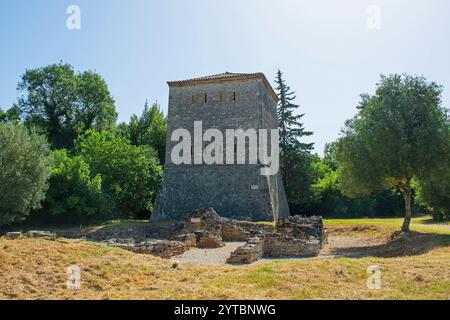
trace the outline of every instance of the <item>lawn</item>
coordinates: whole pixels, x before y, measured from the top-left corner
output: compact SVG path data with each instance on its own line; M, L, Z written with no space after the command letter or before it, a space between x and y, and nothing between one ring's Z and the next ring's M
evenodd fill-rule
M349 225L375 225L383 227L390 229L396 229L400 230L403 222L403 218L380 218L376 219L325 219L325 224L330 226ZM411 231L434 233L450 235L450 221L437 223L433 222L431 216L423 216L425 217L413 218L411 222Z
M0 298L5 299L220 299L450 299L450 233L447 225L435 225L415 218L412 229L417 232L400 244L406 248L398 249L398 242L385 252L394 253L388 257L367 255L359 258L329 258L264 260L250 265L241 266L219 265L196 265L182 264L173 269L171 261L150 256L134 254L123 250L98 244L74 240L58 239L54 240L32 239L7 240L0 237ZM340 236L370 239L386 238L402 224L400 219L358 219L352 220L325 220L330 237ZM81 290L68 290L66 286L67 277L66 267L76 264L81 268ZM381 289L368 289L366 283L368 275L367 268L373 265L382 267ZM387 248L392 244L384 244Z

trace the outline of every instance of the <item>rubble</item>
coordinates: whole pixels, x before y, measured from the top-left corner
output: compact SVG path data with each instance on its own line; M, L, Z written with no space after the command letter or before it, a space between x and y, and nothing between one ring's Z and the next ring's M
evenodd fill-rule
M136 253L149 254L165 258L169 258L179 255L192 248L219 248L224 246L226 242L246 242L231 253L227 263L252 263L264 257L310 257L317 256L326 240L322 218L315 216L311 217L293 216L281 220L276 224L266 224L235 220L221 217L212 207L204 210L198 210L189 214L183 223L138 225L125 227L106 227L91 232L73 231L62 231L56 232L31 230L25 233L19 232L9 232L5 234L6 239L16 239L23 237L52 239L59 235L70 238L85 238L91 241L102 242L109 246L118 247Z
M197 231L195 232L196 240L196 246L199 248L217 248L222 247L225 245L221 237L210 232L205 230L201 230L203 231Z
M57 235L56 234L49 231L43 231L31 230L26 233L26 236L32 238L56 238Z
M136 253L143 254L149 254L157 256L164 258L170 258L181 254L185 252L188 248L184 243L179 241L165 240L151 240L145 241L138 243L113 240L109 240L106 244L110 246L116 247Z
M230 257L227 259L227 263L244 263L249 264L255 262L263 257L264 251L263 246L264 248L264 241L257 237L255 237L250 239L243 245L239 247L231 253Z
M5 238L11 240L13 240L21 237L22 236L22 232L9 232L5 234Z
M186 248L191 248L196 247L197 243L197 238L195 234L193 233L188 233L186 234L182 234L174 236L171 240L178 241L184 243Z
M57 237L57 235L56 234L49 231L44 231L32 230L25 233L19 232L9 232L5 234L5 238L11 240L17 239L21 237L36 238L40 238L53 239Z
M187 216L184 225L183 232L194 231L197 237L197 247L215 248L223 241L247 241L244 245L239 247L232 253L227 262L232 263L251 263L256 261L263 257L310 257L317 256L326 240L322 218L317 216L308 217L298 216L293 216L280 220L276 226L269 224L262 224L251 222L238 221L231 219L221 217L211 208L195 211ZM200 239L210 239L207 241L215 240L206 246Z

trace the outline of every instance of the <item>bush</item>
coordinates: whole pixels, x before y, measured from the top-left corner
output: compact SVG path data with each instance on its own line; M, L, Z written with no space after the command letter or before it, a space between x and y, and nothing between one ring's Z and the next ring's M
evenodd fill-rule
M70 157L65 149L53 151L51 155L54 164L50 180L50 186L47 195L44 207L45 210L44 215L59 216L54 219L61 223L80 223L88 221L103 219L109 216L111 212L109 202L106 197L102 192L102 180L100 175L91 175L91 170L88 164L79 156Z
M147 146L134 146L126 139L111 133L90 130L76 140L76 150L90 166L94 173L102 175L103 186L114 201L116 208L123 217L140 218L148 218L153 209L153 204L159 185L162 174L162 168L159 162L155 151Z
M4 225L23 220L29 213L30 209L38 209L45 196L45 192L47 188L47 180L50 174L51 166L50 160L48 156L48 147L44 138L33 132L29 132L26 128L20 125L13 125L0 123L0 225Z

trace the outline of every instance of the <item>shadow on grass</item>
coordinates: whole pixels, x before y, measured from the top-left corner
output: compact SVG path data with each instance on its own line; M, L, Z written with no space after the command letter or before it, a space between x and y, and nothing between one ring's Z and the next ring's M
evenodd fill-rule
M405 234L395 232L386 243L372 246L338 248L331 249L332 255L355 258L372 257L380 257L387 258L420 255L425 254L434 249L444 247L450 246L450 235L428 233L412 232Z
M427 219L425 219L420 222L420 224L429 225L449 225L450 227L450 221L436 221L431 218Z

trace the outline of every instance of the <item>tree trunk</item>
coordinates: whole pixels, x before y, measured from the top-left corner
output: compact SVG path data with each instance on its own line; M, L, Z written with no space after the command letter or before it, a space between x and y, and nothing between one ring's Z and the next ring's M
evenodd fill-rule
M405 184L399 185L399 189L403 196L405 205L405 213L404 220L401 232L409 232L410 230L409 228L412 216L411 202L412 194L411 188L410 185L410 181L409 181Z

